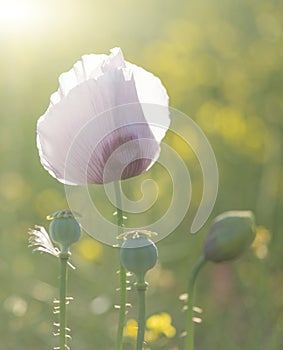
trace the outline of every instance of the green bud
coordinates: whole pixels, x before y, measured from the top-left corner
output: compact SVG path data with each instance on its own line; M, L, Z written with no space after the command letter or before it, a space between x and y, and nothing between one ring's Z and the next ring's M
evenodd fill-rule
M63 253L67 253L70 245L76 242L80 239L81 235L81 227L75 218L74 215L78 216L77 212L73 214L70 210L60 210L48 216L47 219L52 220L50 224L49 229L50 235L52 240L59 245Z
M208 232L207 238L204 244L204 256L206 260L210 260L214 262L221 262L231 260L241 255L252 243L255 237L256 228L254 214L250 211L228 211L216 217Z
M158 257L157 247L155 245L149 238L149 234L147 234L136 231L137 232L131 233L126 235L124 243L122 245L120 252L120 260L122 265L128 270L134 273L139 276L143 276L150 269L154 267L157 261Z

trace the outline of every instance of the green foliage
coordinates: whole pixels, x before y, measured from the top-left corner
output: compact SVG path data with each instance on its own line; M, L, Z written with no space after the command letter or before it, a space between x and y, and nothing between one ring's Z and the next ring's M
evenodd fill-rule
M277 350L283 347L283 281L282 228L283 224L282 139L283 30L282 26L283 4L281 0L256 0L142 1L89 1L62 2L48 1L43 9L33 0L31 4L42 10L34 19L13 21L8 15L0 24L1 69L0 188L1 219L0 224L0 330L1 348L27 350L34 349L49 350L55 343L52 334L52 302L57 293L55 286L59 272L56 259L31 253L27 246L27 230L35 224L46 226L45 214L67 207L63 186L50 176L40 165L35 139L35 123L48 105L48 96L57 89L57 78L85 53L103 53L115 46L121 46L127 59L151 71L162 79L171 98L171 105L191 116L206 133L214 149L220 170L220 184L218 197L212 217L224 211L233 209L254 211L258 224L268 227L258 229L253 249L233 265L207 266L198 285L197 305L202 306L204 322L196 328L196 349L217 349L221 343L229 350ZM77 269L70 272L70 290L76 301L69 306L69 322L73 332L72 349L91 349L108 350L113 348L118 314L113 306L120 301L115 289L119 283L116 269L119 260L118 251L91 240L86 235L74 246L72 260ZM190 236L187 231L202 194L201 170L190 150L184 149L181 141L169 134L165 141L182 153L192 175L193 195L190 212L174 233L159 243L160 265L147 274L151 286L148 304L148 315L163 312L170 313L177 335L165 349L181 348L182 340L179 336L184 326L184 316L178 296L185 291L188 272L198 257L206 232L205 228L195 236ZM141 194L139 185L143 179L153 177L159 184L161 202L170 204L170 177L158 164L148 174L123 183L124 190L137 199ZM114 210L105 200L105 195L99 186L92 190L101 210L111 217ZM155 205L150 212L150 220L159 218L161 209ZM129 291L129 302L135 302L135 294ZM127 317L135 318L135 309L131 308ZM140 219L128 216L130 224Z

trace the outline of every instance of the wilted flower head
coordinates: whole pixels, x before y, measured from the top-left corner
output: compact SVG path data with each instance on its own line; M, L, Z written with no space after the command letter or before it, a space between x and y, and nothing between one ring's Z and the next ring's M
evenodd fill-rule
M56 257L59 258L60 254L60 250L56 247L55 248L47 232L44 227L36 225L35 225L34 229L29 229L28 234L29 232L29 247L33 248L33 252L47 253ZM68 264L72 269L76 269L75 268L68 260Z
M37 129L37 143L42 164L49 173L63 183L83 185L95 183L99 184L132 177L145 172L156 160L160 151L159 144L169 125L168 98L166 91L158 78L143 69L124 60L121 49L117 48L111 50L111 55L84 55L81 61L77 62L70 71L61 75L59 79L60 87L51 97L50 104L45 114L38 120ZM157 111L153 106L158 106L163 106Z
M36 225L35 225L34 229L29 229L29 247L32 247L34 252L37 251L44 253L46 253L59 257L60 251L58 248L54 247L54 246L47 232L44 227Z
M70 210L60 210L46 217L49 220L51 220L50 229L49 228L50 233L48 233L44 227L35 225L34 229L29 229L29 247L33 248L33 252L38 251L42 253L47 253L52 255L58 258L64 254L70 255L69 250L70 245L71 245L79 240L81 236L81 228L79 224L75 218L81 215L73 211L72 213ZM60 249L59 249L53 245L52 241L59 245ZM69 266L74 267L68 262Z

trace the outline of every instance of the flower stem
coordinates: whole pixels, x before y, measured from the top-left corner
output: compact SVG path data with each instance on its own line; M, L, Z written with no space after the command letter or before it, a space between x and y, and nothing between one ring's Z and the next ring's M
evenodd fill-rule
M126 290L127 286L126 279L126 271L120 262L120 302L119 317L117 335L116 346L116 350L122 350L123 340L123 333L125 320L126 310ZM120 183L115 181L114 185L116 200L117 217L118 235L122 233L123 229L123 216L121 196Z
M120 303L119 316L119 320L117 334L117 338L116 349L118 350L122 350L123 338L123 334L124 326L126 311L126 271L122 265L120 263Z
M146 301L146 296L147 284L144 279L144 275L142 276L137 276L137 281L136 286L138 294L138 333L137 337L136 350L142 350L143 348L144 337L145 331L145 326L146 314L145 316L146 310L146 304L145 299Z
M66 294L67 272L67 265L70 254L67 252L61 252L59 256L60 260L60 294L59 298L60 312L60 324L59 328L60 342L60 350L66 350Z
M185 341L184 350L193 350L194 348L194 325L193 318L194 296L194 292L195 282L199 272L206 262L206 261L203 255L202 254L193 267L189 277L188 290L188 302L187 307L188 305L187 314L187 323L186 336Z

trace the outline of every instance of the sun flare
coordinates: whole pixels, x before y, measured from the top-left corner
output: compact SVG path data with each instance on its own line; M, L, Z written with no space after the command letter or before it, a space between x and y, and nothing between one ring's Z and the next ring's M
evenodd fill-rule
M39 6L35 2L22 0L9 0L11 1L4 0L0 1L0 26L2 30L16 31L30 28L35 27L43 13Z

